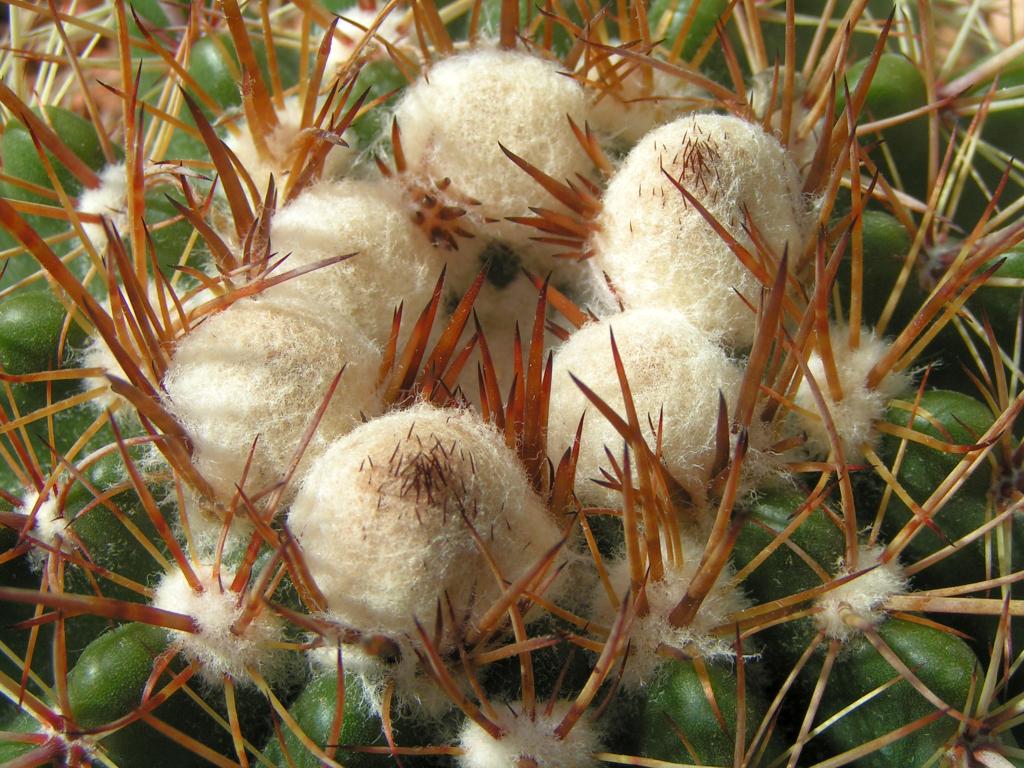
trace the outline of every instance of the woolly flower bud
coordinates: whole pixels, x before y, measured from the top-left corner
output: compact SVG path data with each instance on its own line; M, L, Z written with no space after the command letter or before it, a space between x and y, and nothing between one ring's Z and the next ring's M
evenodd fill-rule
M340 182L324 181L303 193L274 216L270 237L272 250L288 259L277 269L282 272L348 253L356 253L352 258L283 282L263 292L264 297L292 297L317 308L319 314L329 320L349 318L376 343L384 345L390 334L394 308L404 300L406 311L414 317L429 300L436 280L444 265L444 257L415 225L401 197L382 182L344 180Z
M105 410L117 404L121 398L110 389L108 375L127 380L128 376L103 336L95 335L80 353L82 367L102 369L103 374L96 376L91 376L83 378L83 388L87 390L106 388L103 392L96 395L90 401L98 410ZM138 364L142 373L155 383L158 378L147 354L141 354L135 335L129 333L118 337L121 343ZM177 307L169 295L164 294L162 300L156 285L151 282L148 288L148 303L159 315L161 306L167 305L173 329L178 328L180 323ZM184 298L179 297L182 311L188 316L191 310L211 298L209 292L203 291ZM111 314L110 300L101 303L105 310Z
M750 96L755 118L763 123L766 118L770 131L780 134L783 126L783 111L777 97L778 84L785 71L770 67L754 75L750 83ZM787 149L800 171L802 179L806 179L821 139L825 118L820 116L807 134L801 138L802 131L791 130ZM791 126L802 125L813 108L806 106L803 98L794 98L790 108L789 122ZM804 94L806 85L799 73L794 73L794 86L795 94Z
M247 123L239 122L239 131L226 137L225 142L254 183L261 196L268 188L269 180L272 175L279 190L291 169L294 151L299 145L302 132L303 101L294 97L286 101L285 109L278 112L278 125L263 141L265 149L261 151L254 139ZM322 178L336 178L345 172L352 161L355 151L348 147L336 145L329 150L322 172Z
M754 337L756 304L763 283L750 272L697 208L688 201L665 174L681 185L758 260L757 250L744 229L746 213L775 257L780 257L788 244L791 261L801 254L812 221L806 213L798 171L779 142L756 125L731 116L698 113L653 130L638 143L608 184L593 244L595 266L608 274L626 307L656 306L683 309L702 328L722 336L726 344L748 346Z
M829 590L816 600L816 605L820 612L815 615L818 625L829 637L844 641L859 633L864 625L876 625L885 617L884 604L889 597L906 591L907 581L896 559L881 563L882 548L862 546L859 550L856 568L851 568L841 561L837 565L837 578L845 577L855 573L859 574L855 578Z
M236 593L226 588L233 581L235 574L224 568L217 577L209 566L193 563L192 568L202 587L202 591L195 591L181 571L176 570L164 576L155 590L152 603L154 607L191 617L198 630L194 633L170 630L172 637L181 646L186 658L200 662L200 674L211 686L221 683L225 674L239 681L249 680L247 668L256 669L261 675L273 678L284 663L284 652L274 646L283 638L281 621L267 608L261 609L252 620L243 626L240 622L245 611L246 592Z
M213 500L209 500L190 486L183 485L178 506L178 523L176 533L181 540L185 538L184 526L187 525L188 535L192 550L197 556L212 561L220 551L222 558L230 559L241 557L251 542L255 529L253 522L244 515L234 515L229 520L225 518L223 508Z
M608 64L621 67L615 74L614 87L599 87L595 89L588 121L593 128L628 147L632 146L647 132L690 109L698 102L707 98L705 92L691 83L657 69L650 71L650 83L644 68L626 64L627 75L622 75L622 58L614 54L608 58ZM595 71L590 79L598 79Z
M507 392L515 374L515 359L514 338L518 327L524 358L528 354L530 339L535 317L539 292L527 276L520 274L507 285L500 288L488 282L483 286L474 306L474 313L485 335L488 351L495 368L501 392ZM476 391L478 379L476 367L467 366L460 379L466 391ZM545 333L545 349L552 349L558 345L558 339L551 334ZM529 363L524 359L524 368ZM548 316L553 314L549 309Z
M623 439L570 378L571 372L621 415L626 414L608 332L613 330L640 422L649 444L653 446L656 438L648 428L648 417L656 425L663 412L663 457L670 472L698 501L702 500L714 449L720 391L728 404L734 402L743 373L721 348L682 313L661 309L633 309L585 327L573 334L555 354L549 421L549 454L557 457L572 444L581 415L586 412L577 468L578 491L584 499L599 504L618 506L619 493L608 491L590 481L602 477L601 467L610 469L605 451L606 445L621 464Z
M125 164L115 164L105 167L100 173L100 185L94 188L88 188L79 197L76 207L79 213L100 215L108 218L113 226L123 234L127 234L127 179ZM83 231L100 254L106 250L107 240L106 232L102 224L87 222L83 224Z
M467 719L460 736L460 745L464 751L457 761L462 768L519 768L526 766L541 768L587 768L598 764L593 754L600 749L600 735L591 721L585 714L564 738L557 738L554 732L571 707L572 702L561 700L554 703L549 713L546 706L539 706L533 717L523 710L522 702L511 702L497 708L498 719L497 723L505 732L500 738L496 738L474 721Z
M685 539L687 558L681 567L669 566L661 580L648 582L645 589L649 612L635 620L630 635L629 655L623 671L622 685L628 690L638 690L653 679L656 670L667 658L659 654L659 647L663 645L696 653L706 660L734 658L735 651L730 639L713 634L714 630L731 622L735 614L750 605L731 582L732 572L728 567L724 570L702 602L693 620L687 626L675 627L669 621L669 616L685 595L700 566L700 548ZM609 578L619 597L625 595L630 583L629 562L623 559L609 565ZM592 616L596 623L611 625L619 606L611 605L602 588L597 594L596 604Z
M875 444L878 436L873 424L883 417L887 401L907 391L911 383L910 377L905 371L887 374L874 389L865 385L868 374L874 366L888 351L891 344L863 328L857 349L850 349L849 330L846 326L835 325L830 328L830 341L842 397L836 401L827 379L824 362L819 352L814 352L808 360L808 370L820 393L841 442L845 458L851 460L861 456L861 446ZM801 409L793 412L796 423L806 434L805 450L812 456L824 457L829 453L831 444L826 426L810 384L804 378L799 387L793 402Z
M369 632L416 637L415 619L431 626L440 600L445 617L449 606L470 631L503 590L504 584L525 574L560 538L559 529L528 483L525 473L500 434L469 411L441 409L421 404L367 422L335 442L308 470L287 521L302 547L305 561L337 620ZM492 573L481 547L492 557L501 576ZM452 639L449 625L445 641Z
M540 291L530 278L521 271L519 257L501 244L491 243L471 263L449 271L447 275L456 277L449 284L456 288L448 294L448 306L453 306L482 265L490 266L488 276L473 306L473 313L485 335L488 351L496 369L500 390L507 393L515 374L514 338L518 326L525 369ZM597 291L590 281L590 268L575 262L566 261L555 264L549 272L551 286L569 295L578 305L589 308L593 303L590 296ZM477 370L472 366L466 366L460 379L464 391L476 392L478 380ZM549 331L545 336L545 350L552 350L560 346L561 340ZM561 317L548 303L546 320L560 322ZM471 277L469 267L474 268Z
M416 655L417 644L405 640L397 642L398 658L383 658L375 653L368 652L358 645L345 645L343 649L344 670L358 681L366 703L371 710L381 715L386 711L390 695L391 712L414 713L418 719L438 723L452 712L453 704L447 694L424 669ZM312 649L305 655L308 661L319 674L335 674L337 670L337 645L326 644ZM451 672L462 689L467 691L468 685L459 669L452 669Z
M558 180L572 179L591 170L591 163L573 135L566 116L583 126L587 97L571 78L561 75L556 65L534 56L513 51L481 50L450 57L431 67L426 77L411 85L396 111L407 161L414 175L434 180L450 177L457 192L482 202L471 210L481 223L486 219L496 220L486 228L490 236L523 246L530 245L531 230L503 220L507 217L530 215L529 206L551 204L535 181L506 158L499 147L499 143Z
M245 488L261 489L282 478L312 417L320 405L334 376L346 365L343 377L302 460L305 467L333 439L357 425L361 414L379 411L379 401L375 393L377 353L357 328L343 325L337 317L329 324L296 307L277 302L241 300L197 326L179 342L164 382L169 408L183 426L192 443L194 464L221 496L230 498L241 478L253 442L258 437Z

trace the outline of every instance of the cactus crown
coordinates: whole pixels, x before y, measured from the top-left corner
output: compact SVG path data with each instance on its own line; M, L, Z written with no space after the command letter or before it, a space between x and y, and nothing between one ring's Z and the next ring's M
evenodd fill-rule
M485 0L118 2L9 4L0 64L0 380L0 763L32 765L457 765L466 768L588 768L599 765L1003 766L1023 763L1021 441L1022 256L1019 19L996 4L852 4L631 0L610 4Z

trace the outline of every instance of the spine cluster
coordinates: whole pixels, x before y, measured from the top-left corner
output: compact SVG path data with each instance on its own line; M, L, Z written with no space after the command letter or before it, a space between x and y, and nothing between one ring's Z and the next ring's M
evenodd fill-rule
M996 9L923 4L883 17L874 2L765 5L714 0L627 0L613 5L476 1L136 3L9 5L0 65L0 380L0 762L14 766L458 766L462 768L595 768L600 765L831 766L1024 765L1021 672L1020 368L1024 222L1020 214L1019 30Z

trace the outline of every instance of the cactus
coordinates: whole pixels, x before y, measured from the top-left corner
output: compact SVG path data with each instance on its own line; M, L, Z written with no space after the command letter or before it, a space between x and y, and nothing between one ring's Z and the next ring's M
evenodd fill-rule
M0 248L0 760L11 766L460 766L464 768L590 768L594 766L1024 766L1021 468L1021 213L1019 20L997 4L765 3L683 0L593 2L311 0L299 3L117 1L106 3L9 3L0 72Z

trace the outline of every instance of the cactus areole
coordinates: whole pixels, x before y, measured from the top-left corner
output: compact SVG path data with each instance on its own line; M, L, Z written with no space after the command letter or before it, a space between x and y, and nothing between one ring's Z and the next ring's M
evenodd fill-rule
M604 766L987 768L1024 765L1024 431L1024 214L1020 131L1023 34L1016 2L851 2L408 0L0 2L0 764L30 766L589 768Z

